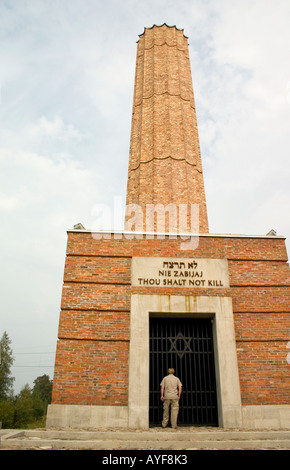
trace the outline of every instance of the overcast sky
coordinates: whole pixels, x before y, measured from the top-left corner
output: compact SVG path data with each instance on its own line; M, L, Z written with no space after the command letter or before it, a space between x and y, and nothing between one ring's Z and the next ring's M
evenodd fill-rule
M12 372L16 379L14 390L18 392L27 382L31 387L36 377L47 373L52 378L57 336L67 235L66 231L80 221L87 229L95 225L93 209L96 204L112 204L117 196L125 201L137 41L144 28L165 23L182 28L189 39L191 64L211 233L255 234L264 236L272 228L279 234L290 237L289 205L290 199L290 0L143 0L0 0L0 215L1 219L0 246L1 273L0 336L6 331L11 339L15 360Z

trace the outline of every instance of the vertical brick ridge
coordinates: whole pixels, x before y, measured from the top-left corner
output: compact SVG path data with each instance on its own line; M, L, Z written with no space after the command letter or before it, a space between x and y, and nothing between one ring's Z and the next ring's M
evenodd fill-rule
M173 87L172 71L174 63L171 59L171 55L175 52L176 48L171 47L167 46L162 46L167 48L167 67L169 80L168 78L167 83L167 89L168 95L166 96L167 102L168 122L170 123L169 140L169 151L168 153L171 158L172 154L172 142L173 138L172 129L172 118L171 107L169 102L170 98L171 87ZM167 183L170 184L170 195L168 192L168 199L167 204L174 200L174 197L179 198L178 194L176 192L176 187L175 183L176 181L175 166L175 162L170 158L169 158L168 163L170 166L170 181ZM174 36L175 42L172 40L173 44L177 45L176 33L176 29L166 29L167 33L171 32ZM179 93L180 91L180 85L179 87Z
M153 159L154 131L154 107L149 97L152 93L153 82L150 75L148 72L154 65L152 51L145 52L144 41L140 40L140 46L142 46L142 54L139 58L139 61L141 57L143 61L143 78L140 97L140 138L138 141L140 147L139 152L139 173L138 187L139 189L138 202L142 207L146 203L146 199L152 199L154 192L153 178L154 179L153 165L145 165L141 167L141 160L149 161ZM148 184L148 180L152 182L152 185Z
M187 39L182 30L165 25L145 29L138 42L134 94L127 191L127 204L139 204L143 212L143 226L138 229L149 230L146 226L146 205L151 204L175 205L184 204L188 207L188 223L187 230L190 231L190 214L191 204L198 204L200 213L199 228L199 233L208 233L208 225L204 185L193 90ZM127 230L132 228L127 224L129 216L124 222ZM166 225L165 231L169 231L170 227ZM154 230L159 229L154 224Z
M184 161L181 163L174 161L175 165L179 164L179 168L182 169L182 174L179 173L179 177L178 186L181 186L183 189L183 194L178 193L178 199L183 200L185 197L185 200L190 201L190 196L189 189L193 181L189 181L188 174L188 166L186 163L189 157L186 147L187 147L186 130L186 122L188 121L188 117L186 115L186 102L183 98L182 88L183 72L183 68L181 65L185 52L185 49L180 49L176 48L176 54L178 74L178 83L179 95L181 99L178 100L179 102L181 135L182 139L182 154ZM180 179L182 179L187 183L182 185ZM184 37L182 40L188 42ZM176 30L176 34L178 33ZM188 83L190 84L190 80Z

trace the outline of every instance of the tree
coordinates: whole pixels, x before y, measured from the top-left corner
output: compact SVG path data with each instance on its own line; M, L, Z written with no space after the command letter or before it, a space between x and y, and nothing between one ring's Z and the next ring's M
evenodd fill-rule
M49 379L49 376L44 374L43 376L39 376L34 381L34 387L32 393L34 403L34 407L35 417L43 416L46 412L48 404L51 402L52 388L52 380Z
M11 341L8 336L6 332L4 332L0 341L0 400L5 400L9 398L13 393L13 386L14 378L10 376L11 374L11 367L14 361L12 349L10 347Z
M46 374L35 379L33 390L27 383L22 389L18 395L14 396L13 389L13 383L15 379L11 375L11 367L14 360L12 350L10 346L11 342L5 331L0 341L0 418L3 428L24 428L42 424L46 414L48 404L51 402L52 388L52 382Z
M13 428L14 426L15 407L14 403L12 399L8 399L10 400L0 401L0 422L2 423L2 427L5 428Z
M33 402L31 390L28 384L26 384L15 398L14 407L15 405L14 422L14 427L24 428L30 423L34 420L34 415Z
M45 374L42 376L37 377L34 381L33 393L39 393L40 397L41 397L42 401L48 404L51 402L52 388L52 380L50 380L48 375Z

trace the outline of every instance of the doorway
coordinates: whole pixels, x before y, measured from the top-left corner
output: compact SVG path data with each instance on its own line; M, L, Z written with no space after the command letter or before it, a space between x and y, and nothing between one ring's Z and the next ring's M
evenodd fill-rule
M160 382L167 373L169 367L174 367L176 376L181 380L183 388L179 406L178 425L218 426L217 394L216 386L214 352L212 318L194 318L190 317L184 318L158 317L154 316L149 318L149 358L150 362L149 385L149 425L161 425L163 409L160 397Z

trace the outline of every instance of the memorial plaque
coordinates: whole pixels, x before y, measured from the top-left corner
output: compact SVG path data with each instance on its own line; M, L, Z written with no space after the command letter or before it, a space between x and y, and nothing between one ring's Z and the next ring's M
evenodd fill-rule
M149 286L189 288L229 288L229 283L228 264L226 259L175 258L148 257L132 257L132 267L131 278L132 286L138 286L140 287Z

